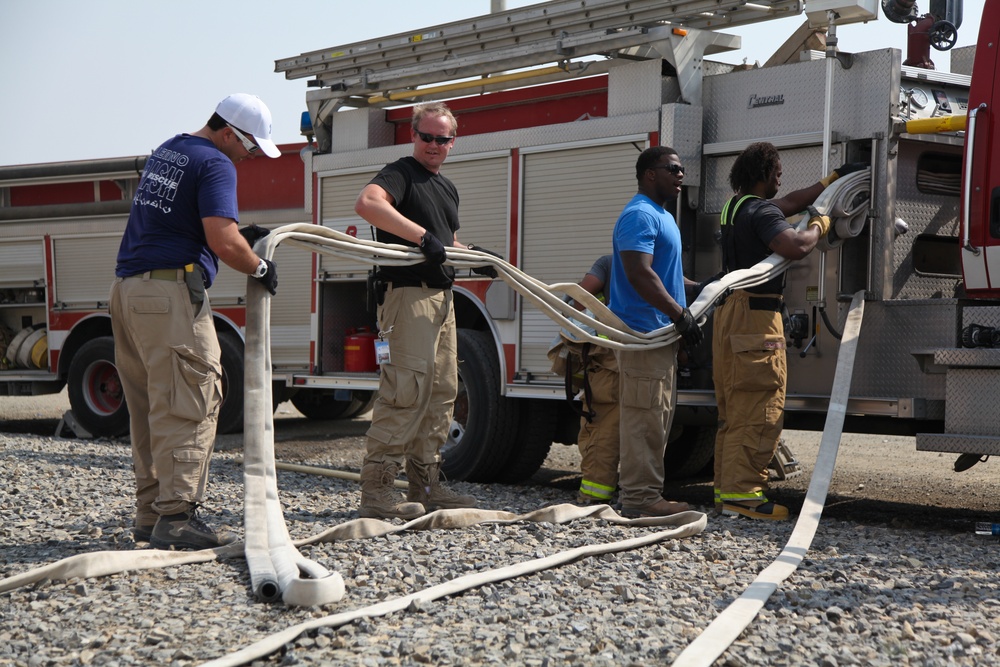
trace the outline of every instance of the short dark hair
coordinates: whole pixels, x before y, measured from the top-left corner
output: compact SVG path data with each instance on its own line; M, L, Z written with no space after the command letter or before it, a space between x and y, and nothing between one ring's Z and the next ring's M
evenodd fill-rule
M645 171L656 166L659 161L666 155L678 155L676 150L667 146L654 146L646 149L640 154L636 164L636 177L637 181L641 180Z
M768 181L777 168L780 161L779 153L773 144L766 142L757 142L750 145L740 153L732 167L729 176L729 182L734 192L746 192L754 187L759 183Z
M207 126L213 131L217 131L227 126L228 122L224 119L217 113L213 113L213 114L207 123Z

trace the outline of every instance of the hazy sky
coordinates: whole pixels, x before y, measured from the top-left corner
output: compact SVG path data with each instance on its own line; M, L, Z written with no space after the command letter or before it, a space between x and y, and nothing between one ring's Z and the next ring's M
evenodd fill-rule
M312 51L482 15L490 12L491 0L327 0L272 2L253 0L0 0L0 165L145 155L171 135L201 128L220 99L233 92L257 93L272 110L276 143L302 142L298 131L300 114L305 108L306 79L288 80L274 72L274 61ZM727 31L743 36L743 49L711 58L728 62L764 61L805 18L800 16ZM838 31L842 51L860 51L891 46L905 50L907 26L880 19L871 23L841 26ZM985 0L966 0L957 46L974 45ZM939 70L948 71L950 55L932 50L931 55ZM537 3L533 0L506 0L508 10ZM929 7L929 0L916 0L921 11Z

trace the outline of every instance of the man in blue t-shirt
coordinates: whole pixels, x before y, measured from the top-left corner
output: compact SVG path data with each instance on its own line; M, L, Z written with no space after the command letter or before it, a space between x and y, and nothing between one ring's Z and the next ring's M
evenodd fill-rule
M180 134L166 141L148 158L133 201L120 248L109 304L115 343L115 361L129 411L136 489L135 540L148 541L156 548L202 549L216 547L236 539L230 532L207 526L196 514L204 496L221 398L220 350L206 289L213 284L220 260L235 270L255 277L273 295L277 285L275 263L257 256L251 245L268 231L252 226L239 231L235 165L260 151L273 159L281 154L271 139L271 114L259 97L236 93L222 100L205 126L193 134Z
M680 233L673 217L664 208L667 202L676 199L682 188L684 170L676 151L669 147L657 146L644 150L636 162L638 191L619 216L613 232L613 254L609 308L632 329L646 333L674 324L688 345L698 345L703 333L687 308L684 288L687 281L682 274ZM662 497L665 448L672 421L676 394L676 357L679 344L675 342L669 345L648 349L616 351L620 375L620 464L619 499L624 517L666 516L690 509L686 503L668 501Z

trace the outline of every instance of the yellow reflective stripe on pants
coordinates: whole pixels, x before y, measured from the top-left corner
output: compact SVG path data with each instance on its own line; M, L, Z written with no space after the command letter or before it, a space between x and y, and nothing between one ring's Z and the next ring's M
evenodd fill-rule
M604 485L583 478L580 485L579 492L583 495L603 500L607 500L611 499L617 487Z

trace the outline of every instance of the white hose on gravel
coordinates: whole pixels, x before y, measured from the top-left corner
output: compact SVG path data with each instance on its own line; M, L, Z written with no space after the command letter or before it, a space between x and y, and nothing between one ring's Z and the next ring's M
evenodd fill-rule
M245 542L197 552L177 552L150 550L82 554L0 581L0 593L45 579L102 576L130 569L144 569L246 555L253 592L261 600L283 600L287 605L310 606L337 602L345 595L342 576L302 556L296 546L329 540L368 537L398 530L460 527L480 522L532 520L561 521L588 516L631 525L675 525L675 529L612 544L583 547L530 562L462 578L407 596L366 608L296 626L210 664L216 666L241 664L267 653L316 624L330 625L404 609L414 601L431 600L493 581L497 581L561 564L584 556L633 548L664 539L699 534L706 525L706 515L690 511L669 518L625 520L606 506L586 509L563 504L522 516L483 510L451 510L435 512L398 527L378 520L362 519L337 526L307 540L291 541L278 495L274 448L269 327L270 296L259 282L248 278L246 331L244 424ZM603 304L574 283L545 285L491 254L457 248L447 248L447 264L459 269L492 265L504 281L574 337L615 349L643 349L672 344L679 336L672 325L647 333L632 331ZM255 244L257 253L270 259L281 241L310 251L385 266L423 263L423 254L409 247L366 241L318 225L294 224L278 228ZM707 286L689 308L696 319L703 320L717 301L732 290L758 285L783 272L790 261L774 254L752 268L736 271ZM594 313L592 318L564 301L560 295L569 296Z

